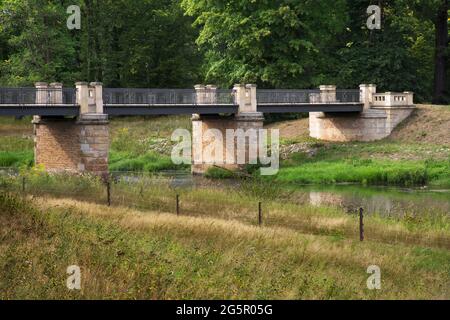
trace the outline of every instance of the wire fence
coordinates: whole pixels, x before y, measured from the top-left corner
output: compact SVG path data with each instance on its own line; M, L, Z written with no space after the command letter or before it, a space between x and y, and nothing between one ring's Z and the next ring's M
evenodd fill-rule
M271 210L279 210L270 200L265 201L252 197L243 197L239 201L229 193L230 197L222 197L219 202L209 187L202 189L185 188L175 183L176 179L157 175L148 174L128 175L113 174L111 179L107 181L91 177L57 176L34 174L23 175L16 170L0 169L0 191L26 196L49 197L82 201L95 204L134 209L154 213L171 213L178 216L203 217L216 218L233 221L237 220L246 224L258 226L279 226L314 232L314 230L304 225L303 215L294 215L288 218L284 215L270 215ZM364 229L364 212L361 208L359 212L359 231L356 227L345 231L355 237L359 237L362 242L365 238Z

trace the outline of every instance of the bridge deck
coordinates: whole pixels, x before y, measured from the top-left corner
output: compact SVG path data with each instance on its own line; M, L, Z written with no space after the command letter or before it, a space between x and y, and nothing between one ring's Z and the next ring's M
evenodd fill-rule
M217 105L105 105L104 108L105 113L112 116L128 116L151 115L166 115L213 114L236 114L239 106L230 104L219 104ZM303 103L299 104L258 104L258 112L267 113L294 113L325 112L342 113L361 112L364 106L360 103L342 103L314 104ZM13 105L0 105L0 116L30 116L34 115L45 116L77 116L79 113L79 106L75 105Z
M201 105L137 105L104 105L104 113L113 116L128 116L151 115L178 115L201 114L205 115L210 114L236 114L238 111L238 106L233 104ZM326 104L292 103L285 104L281 103L279 104L258 104L258 112L267 113L298 113L321 112L343 113L360 112L363 110L363 104L359 103L330 103ZM61 105L35 105L31 104L25 105L4 105L0 104L0 116L31 116L35 115L44 116L77 116L79 113L79 106L63 104Z

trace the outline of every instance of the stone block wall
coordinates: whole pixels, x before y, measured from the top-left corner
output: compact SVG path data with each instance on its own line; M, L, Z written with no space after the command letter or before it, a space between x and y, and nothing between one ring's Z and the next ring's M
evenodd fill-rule
M79 131L79 137L80 159L79 170L83 172L86 171L98 175L103 175L108 173L109 141L109 129L108 122L106 119L102 121L96 120L82 120L78 121Z
M242 129L245 133L250 129L258 130L263 128L264 117L258 113L253 114L245 114L227 117L218 115L214 116L201 116L195 115L193 118L193 148L192 152L193 158L192 173L197 174L204 174L210 167L217 166L233 171L242 169L243 165L238 165L237 157L238 153L245 154L246 163L250 163L249 152L250 147L257 149L258 143L258 138L252 137L246 138L246 143L239 147L235 137L233 149L229 149L230 146L227 145L227 129L234 129L232 130ZM223 147L222 164L215 163L216 158L214 153L212 159L205 157L205 148L213 143L213 138L208 139L205 135L209 129L218 130L223 138ZM234 164L226 163L228 153L234 155Z
M59 172L81 173L88 172L97 175L104 175L108 173L109 131L107 120L100 121L56 118L47 118L35 117L33 121L35 134L35 159L36 165L43 165L48 172L61 173Z
M314 138L329 141L341 142L356 141L374 141L383 139L391 135L392 131L402 122L410 116L415 109L414 107L390 107L386 108L373 108L360 114L348 114L338 115L318 113L310 113L310 136Z
M35 133L34 137L35 149L35 159L36 165L43 165L48 172L60 172L64 171L73 172L77 172L81 158L78 140L79 140L78 133L79 128L76 124L76 120L58 119L47 119L37 117L33 120Z

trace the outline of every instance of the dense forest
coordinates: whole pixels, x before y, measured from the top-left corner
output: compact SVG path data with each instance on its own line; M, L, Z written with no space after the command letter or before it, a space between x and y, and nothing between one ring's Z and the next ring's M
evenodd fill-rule
M214 83L226 88L237 82L251 82L265 88L309 88L324 84L336 84L340 87L355 88L361 83L377 83L381 90L400 91L414 91L420 101L449 102L449 57L448 0L190 0L0 0L0 86L30 85L36 81L60 81L71 87L75 81L102 81L105 85L115 87L190 87L196 83ZM372 3L382 7L382 29L369 31L366 23L368 18L367 9ZM81 29L68 30L66 23L69 16L66 9L73 3L81 7Z

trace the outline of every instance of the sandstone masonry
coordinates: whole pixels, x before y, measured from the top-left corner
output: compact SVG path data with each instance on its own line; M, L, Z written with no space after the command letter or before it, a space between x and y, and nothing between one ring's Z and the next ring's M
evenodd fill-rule
M364 112L356 114L310 113L310 136L314 138L329 141L343 142L350 141L372 141L384 139L390 135L397 125L398 125L411 115L415 108L413 101L413 96L412 92L396 93L389 92L384 94L376 93L376 85L360 85L361 96L361 100L364 104ZM332 86L321 86L321 101L336 101L336 87Z

